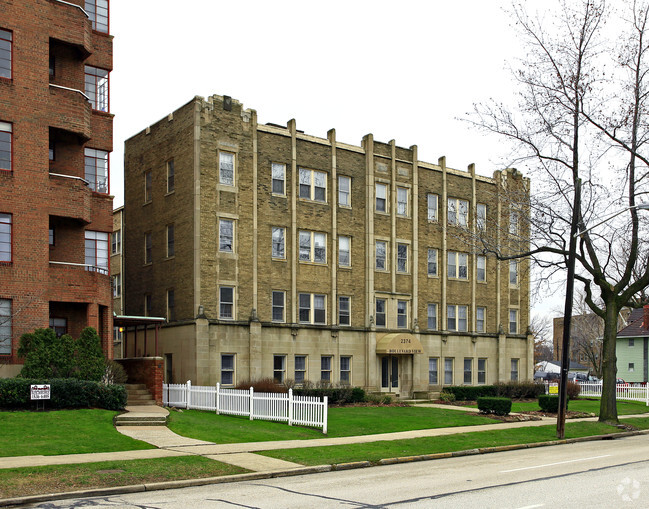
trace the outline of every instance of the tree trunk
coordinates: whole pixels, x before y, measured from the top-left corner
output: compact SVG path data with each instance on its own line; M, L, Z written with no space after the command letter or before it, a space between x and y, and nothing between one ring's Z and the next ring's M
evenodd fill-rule
M611 299L605 303L606 307L606 315L603 340L602 355L602 366L603 382L599 421L611 424L619 424L618 420L616 400L616 375L617 371L616 362L616 340L617 334L618 306L614 299Z

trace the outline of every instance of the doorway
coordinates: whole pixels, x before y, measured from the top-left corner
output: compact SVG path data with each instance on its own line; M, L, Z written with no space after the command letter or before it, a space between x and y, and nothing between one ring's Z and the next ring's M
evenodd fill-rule
M381 392L390 392L399 393L400 384L399 381L399 356L388 356L381 356Z

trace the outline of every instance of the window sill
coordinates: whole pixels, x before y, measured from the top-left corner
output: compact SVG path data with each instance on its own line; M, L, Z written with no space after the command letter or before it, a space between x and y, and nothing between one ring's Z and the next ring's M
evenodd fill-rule
M148 200L150 201L145 201L142 205L142 206L146 206L151 204L152 202L152 200Z
M341 270L352 270L352 266L350 265L338 265L338 268Z
M300 265L301 264L315 266L327 267L329 265L325 262L318 262L302 260L299 260Z
M174 260L175 259L175 255L171 255L173 256L169 256L164 259L164 261Z
M275 193L271 193L272 198L273 197L282 198L286 199L287 197L287 196L284 192L283 194Z
M166 197L172 195L176 194L175 193L175 189L171 191L169 191L163 195Z
M375 210L375 214L385 216L390 216L390 213L387 211L383 211Z
M154 264L151 262L146 262L143 264L143 268L144 267L152 266Z
M342 209L352 210L352 206L350 205L338 204L338 207Z
M450 281L454 281L466 283L470 282L471 281L467 278L458 278L448 277L449 282Z
M430 279L439 279L439 277L440 276L436 275L427 274L427 277Z
M319 200L314 200L307 198L302 197L298 197L298 201L300 202L313 204L328 205L328 202Z
M277 258L273 257L272 256L271 261L279 262L283 262L286 263L288 260L285 258Z

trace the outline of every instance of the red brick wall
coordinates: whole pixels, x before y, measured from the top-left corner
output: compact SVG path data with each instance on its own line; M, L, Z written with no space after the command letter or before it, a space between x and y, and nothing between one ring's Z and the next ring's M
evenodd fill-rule
M128 379L127 383L134 384L145 384L158 405L162 405L162 391L164 362L162 357L142 357L138 358L116 359L124 368L128 375Z

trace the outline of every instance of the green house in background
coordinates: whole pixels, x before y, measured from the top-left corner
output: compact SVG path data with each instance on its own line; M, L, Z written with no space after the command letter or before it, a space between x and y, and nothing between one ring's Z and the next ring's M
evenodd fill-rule
M616 353L617 361L617 377L622 379L626 382L647 382L649 366L648 358L649 342L649 305L642 308L633 310L628 319L629 325L619 331L617 335Z

